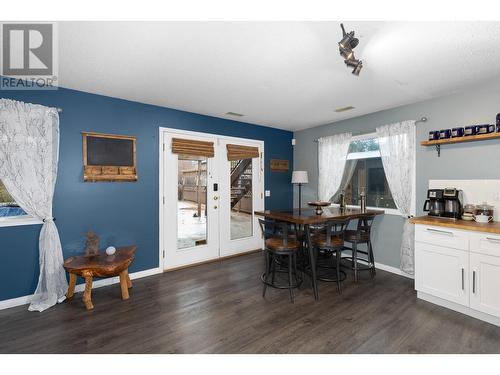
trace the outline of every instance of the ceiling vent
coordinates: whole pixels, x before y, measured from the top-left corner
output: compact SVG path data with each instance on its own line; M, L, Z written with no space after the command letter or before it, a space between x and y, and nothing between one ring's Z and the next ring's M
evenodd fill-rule
M347 111L354 109L356 107L350 106L345 106L347 107L343 107L341 108L335 109L335 112L339 112L337 113Z
M239 113L231 112L226 112L226 115L237 117L243 117L244 115Z

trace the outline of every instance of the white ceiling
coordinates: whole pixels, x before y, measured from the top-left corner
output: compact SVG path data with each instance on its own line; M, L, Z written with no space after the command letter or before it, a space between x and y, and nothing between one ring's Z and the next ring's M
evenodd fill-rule
M229 111L245 114L237 120L291 130L303 129L464 90L469 86L485 80L497 79L500 74L500 22L345 22L347 31L354 30L361 41L354 54L363 60L364 66L359 77L353 76L339 55L337 44L341 36L339 22L61 22L59 26L59 86L224 118L235 118L225 115ZM333 109L354 105L354 110L337 114Z

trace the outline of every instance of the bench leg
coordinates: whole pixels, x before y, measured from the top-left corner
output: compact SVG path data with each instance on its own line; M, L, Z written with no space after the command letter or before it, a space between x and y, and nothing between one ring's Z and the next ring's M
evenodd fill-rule
M69 274L70 279L68 289L66 296L69 300L70 299L74 296L74 292L77 279L77 275L72 273Z
M129 289L132 288L132 283L130 277L128 273L128 269L127 271L127 286Z
M122 300L126 300L129 299L128 286L127 280L128 274L128 270L124 270L119 274L120 280L121 292L122 296Z
M93 282L91 274L86 274L84 275L83 275L85 279L85 289L83 295L83 301L87 310L90 310L94 308L93 304L92 303L91 298L92 282Z

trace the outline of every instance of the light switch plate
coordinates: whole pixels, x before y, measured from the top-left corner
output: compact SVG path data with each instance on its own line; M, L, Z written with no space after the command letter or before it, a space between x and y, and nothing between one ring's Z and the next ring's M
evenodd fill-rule
M265 197L270 197L271 195L271 191L269 190L265 190Z

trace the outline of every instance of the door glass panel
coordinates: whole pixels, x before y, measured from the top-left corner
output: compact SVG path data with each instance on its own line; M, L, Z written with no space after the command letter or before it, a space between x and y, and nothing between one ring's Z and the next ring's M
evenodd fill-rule
M207 214L206 210L207 194L207 157L182 155L178 155L178 194L177 215L178 219L177 238L177 248L180 249L188 248L207 244Z
M252 158L233 161L230 161L231 170L230 177L231 210L230 215L230 236L231 240L253 236L253 210L252 187Z

